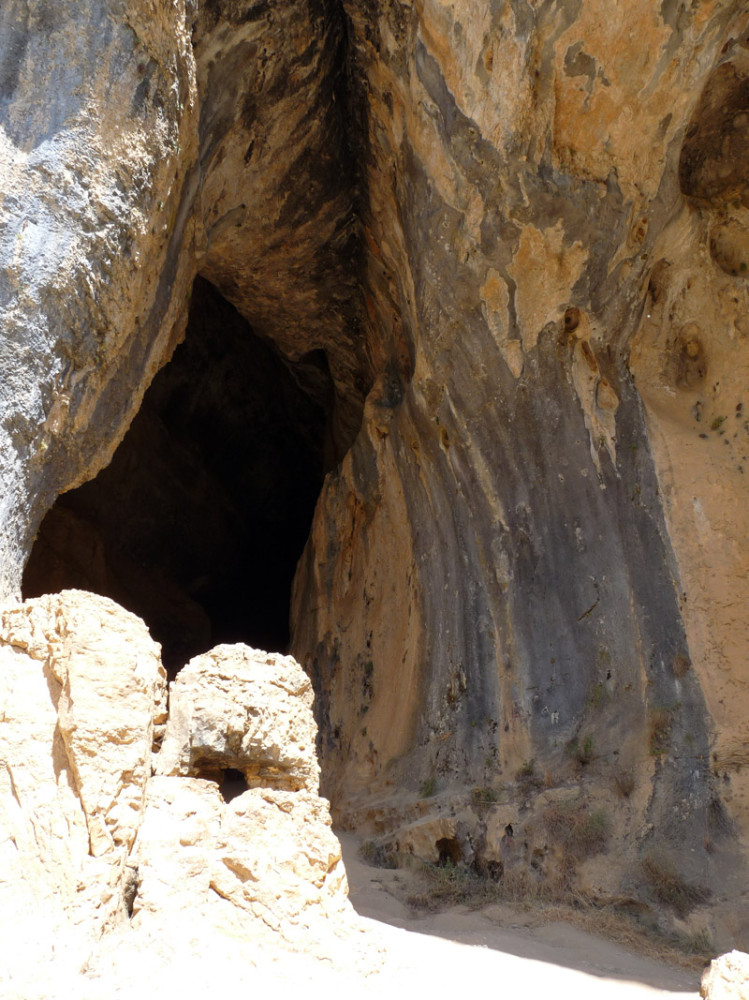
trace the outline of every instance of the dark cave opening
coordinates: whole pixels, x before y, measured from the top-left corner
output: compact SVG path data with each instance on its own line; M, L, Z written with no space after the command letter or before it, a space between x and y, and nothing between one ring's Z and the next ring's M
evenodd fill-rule
M324 476L334 392L324 353L316 350L295 363L286 362L208 282L198 277L194 285L186 337L146 392L142 406L109 465L87 484L60 496L42 523L23 578L24 598L68 588L86 589L110 597L143 618L162 648L163 663L172 677L189 658L219 643L242 641L259 648L285 652L288 646L290 590L296 565L305 544Z

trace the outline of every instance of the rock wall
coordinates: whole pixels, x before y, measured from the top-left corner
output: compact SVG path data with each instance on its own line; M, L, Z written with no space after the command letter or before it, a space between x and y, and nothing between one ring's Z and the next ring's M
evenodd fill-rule
M743 538L747 289L744 265L747 17L738 3L713 3L690 9L645 1L606 11L591 3L475 4L348 4L361 83L369 97L368 208L364 215L369 322L385 358L367 402L360 437L323 490L310 542L298 572L293 607L294 649L314 678L319 701L325 786L342 822L392 833L391 844L438 858L440 842L455 839L465 857L506 854L505 825L522 826L529 849L524 861L554 869L543 819L550 789L603 805L615 828L627 830L616 876L588 883L603 896L649 891L638 860L662 849L673 852L689 878L717 887L735 862L726 807L746 847L744 629L738 624L748 605Z
M21 572L41 517L59 492L92 476L106 463L137 409L146 386L179 337L192 275L191 248L195 231L187 204L196 179L189 167L197 152L195 70L183 2L157 11L148 3L49 4L11 0L0 15L0 165L3 195L0 213L0 312L3 331L0 412L2 463L2 532L0 540L0 593L18 594Z
M346 64L341 54L343 24L334 1L266 6L232 1L202 4L179 0L156 13L149 0L57 4L53 15L44 3L12 0L0 18L0 165L4 196L0 212L0 319L4 329L0 407L2 463L0 594L18 595L22 570L41 518L59 493L88 480L108 462L138 408L146 388L184 334L193 279L200 270L244 315L259 336L275 340L290 359L300 360L324 348L335 390L330 402L326 379L317 390L329 411L328 465L342 455L356 432L367 383L366 344L358 331L358 251L354 235L355 176L344 121Z
M324 785L341 822L374 828L401 851L522 867L552 878L560 863L546 820L554 802L603 809L618 833L608 864L578 874L601 899L657 897L652 858L664 856L698 896L730 894L722 935L746 935L745 858L749 833L745 680L747 584L743 505L746 430L748 37L744 4L720 0L689 6L643 0L605 10L588 0L496 3L325 0L178 2L155 14L150 3L93 0L86 4L9 3L0 17L0 171L1 460L0 591L14 595L39 521L58 493L91 477L112 455L153 376L182 336L194 275L208 279L261 337L274 342L325 415L326 480L293 591L292 648L316 686ZM508 843L507 828L523 830L524 853Z

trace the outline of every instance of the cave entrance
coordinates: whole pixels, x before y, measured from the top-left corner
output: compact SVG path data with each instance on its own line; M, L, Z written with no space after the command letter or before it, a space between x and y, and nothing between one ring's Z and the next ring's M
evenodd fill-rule
M143 618L162 647L165 667L172 677L189 658L221 642L242 641L259 648L285 653L289 640L290 589L296 565L307 538L324 475L333 388L324 353L317 351L292 364L284 360L207 281L198 278L194 284L186 338L146 392L142 406L109 465L87 484L60 496L42 523L23 578L24 598L73 587L106 595Z

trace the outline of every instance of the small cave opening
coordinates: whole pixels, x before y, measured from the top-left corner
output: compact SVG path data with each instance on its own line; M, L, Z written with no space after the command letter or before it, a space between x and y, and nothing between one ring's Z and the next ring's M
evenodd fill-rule
M266 650L286 652L288 646L290 594L294 571L307 539L317 498L329 463L334 388L324 352L316 349L293 363L283 358L274 346L257 335L246 320L204 278L195 279L185 339L145 393L143 403L109 465L92 480L60 496L42 522L23 577L24 599L67 588L85 589L109 597L143 618L162 648L162 659L171 678L193 656L219 643L241 641Z
M462 862L463 854L460 843L456 838L441 838L435 842L435 848L438 853L438 864L440 867L453 866L457 866Z
M244 775L240 770L233 768L226 768L222 772L219 788L222 798L228 803L248 790L248 785Z

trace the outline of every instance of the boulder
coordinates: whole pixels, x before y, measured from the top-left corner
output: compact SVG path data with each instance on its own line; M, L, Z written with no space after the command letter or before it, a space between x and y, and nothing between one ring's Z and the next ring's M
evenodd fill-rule
M306 790L315 796L319 788L319 767L315 751L316 727L312 713L313 693L309 678L292 657L256 651L242 644L219 646L187 664L170 687L170 713L162 749L157 762L157 773L167 775L188 775L221 779L227 769L240 772L249 787L273 788L291 791Z
M734 950L729 953L720 956L712 961L702 976L700 996L708 1000L749 1000L749 954Z
M313 952L331 952L322 942L344 931L339 918L351 918L340 845L332 831L328 803L318 795L319 771L315 751L316 727L312 713L313 695L309 680L293 657L266 653L239 644L220 646L190 661L170 686L170 713L163 744L155 765L157 776L149 783L147 807L135 854L139 884L134 910L134 925L148 928L151 921L174 923L185 911L199 912L215 932L265 938L277 947L282 943Z

